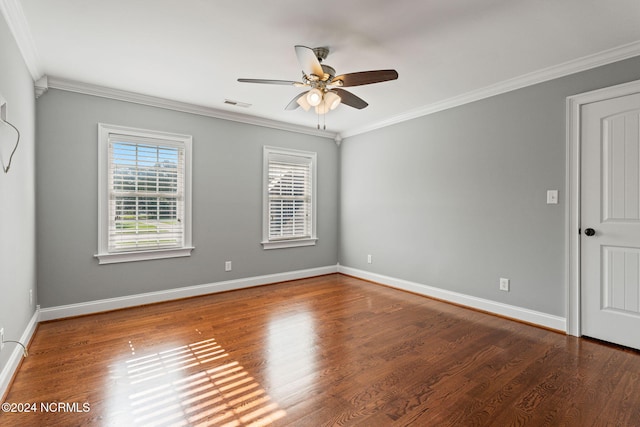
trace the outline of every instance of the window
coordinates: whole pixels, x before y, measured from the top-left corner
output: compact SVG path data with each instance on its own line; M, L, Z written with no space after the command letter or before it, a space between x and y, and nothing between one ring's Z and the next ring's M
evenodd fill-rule
M264 212L263 229L263 249L271 249L315 245L317 239L316 234L316 204L315 200L316 164L316 153L293 150L286 150L269 147L264 147L264 189L263 208Z
M99 245L97 257L100 264L188 256L193 248L191 240L191 136L144 130L112 125L99 124Z

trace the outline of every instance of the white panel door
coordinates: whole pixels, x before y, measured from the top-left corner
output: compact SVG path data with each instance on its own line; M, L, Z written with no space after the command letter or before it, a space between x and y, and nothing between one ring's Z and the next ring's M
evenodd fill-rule
M582 160L581 165L581 290L582 334L588 336L635 348L640 350L640 93L583 105L581 113Z

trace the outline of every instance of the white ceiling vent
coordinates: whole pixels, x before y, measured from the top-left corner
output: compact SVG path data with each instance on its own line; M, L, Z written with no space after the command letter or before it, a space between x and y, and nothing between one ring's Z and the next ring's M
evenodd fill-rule
M226 104L241 107L245 108L249 108L252 104L247 103L233 100L227 99L225 99L224 102Z

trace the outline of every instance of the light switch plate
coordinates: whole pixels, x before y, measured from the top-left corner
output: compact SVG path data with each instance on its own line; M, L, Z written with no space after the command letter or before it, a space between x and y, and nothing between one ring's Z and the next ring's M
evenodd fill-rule
M558 190L547 190L547 204L558 204Z

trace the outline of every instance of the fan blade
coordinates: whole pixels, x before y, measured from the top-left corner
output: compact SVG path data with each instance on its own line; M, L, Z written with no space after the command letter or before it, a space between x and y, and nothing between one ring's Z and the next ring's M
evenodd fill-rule
M296 109L301 105L297 102L299 98L300 98L308 93L307 91L301 93L292 99L290 103L285 107L285 110L294 110Z
M360 72L350 73L337 76L332 80L331 84L333 84L339 80L342 81L341 87L347 87L370 84L388 81L397 79L398 75L397 71L391 69L389 70L379 70Z
M280 80L258 79L253 79L239 78L237 82L252 83L268 84L281 85L300 85L303 83L292 81L284 80Z
M296 45L295 50L298 61L302 69L306 75L314 75L320 78L322 78L324 74L322 67L316 56L312 48L306 47L307 46Z
M367 102L348 91L341 89L337 88L332 90L334 92L341 98L341 103L352 107L358 109L362 109L368 106Z

